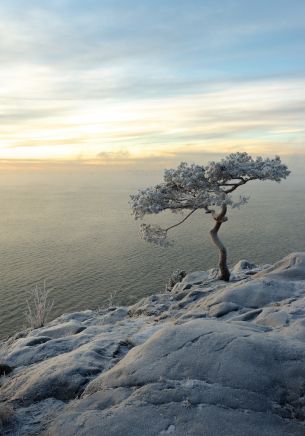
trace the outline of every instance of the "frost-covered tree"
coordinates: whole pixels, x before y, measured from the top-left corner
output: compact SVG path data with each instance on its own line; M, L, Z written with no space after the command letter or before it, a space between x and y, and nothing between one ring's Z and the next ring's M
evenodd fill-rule
M135 219L143 219L144 215L156 214L169 210L175 213L183 211L187 212L183 219L170 227L162 228L158 225L142 224L140 228L140 235L145 241L163 246L168 245L167 236L169 230L182 224L195 212L202 209L214 219L214 226L210 232L211 239L219 250L219 278L226 281L230 279L230 272L227 265L227 250L217 235L221 226L227 219L227 213L228 207L236 208L248 202L248 197L241 196L237 199L233 198L232 193L242 186L251 181L258 180L268 180L279 182L287 177L290 173L286 165L282 164L281 159L277 155L274 159L258 157L255 159L243 151L229 155L219 162L211 162L206 166L190 164L183 162L175 169L165 170L163 182L153 187L140 190L131 196L130 204Z

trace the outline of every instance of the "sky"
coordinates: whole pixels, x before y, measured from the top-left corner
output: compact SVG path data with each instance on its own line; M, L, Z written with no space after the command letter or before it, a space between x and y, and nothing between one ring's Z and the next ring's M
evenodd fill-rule
M61 162L106 165L128 165L135 162L164 161L184 156L241 151L258 154L305 155L305 23L305 2L301 0L217 0L109 0L2 0L0 4L0 163Z

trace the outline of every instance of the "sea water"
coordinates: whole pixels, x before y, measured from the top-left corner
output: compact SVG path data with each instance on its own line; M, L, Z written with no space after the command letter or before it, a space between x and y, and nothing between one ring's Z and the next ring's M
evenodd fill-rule
M4 338L26 326L25 311L29 292L36 284L43 286L44 279L54 304L50 319L67 312L105 307L111 299L113 304L126 305L136 302L139 298L164 291L165 284L173 271L179 268L187 271L204 270L217 265L217 251L210 241L208 231L214 225L211 216L200 211L179 227L174 229L170 235L175 244L167 249L151 246L138 238L139 223L131 215L129 205L129 195L141 187L149 186L160 180L162 171L153 172L95 169L86 171L73 170L58 172L51 171L1 175L0 183L0 337ZM244 188L243 192L251 196L248 204L239 210L229 210L229 219L220 229L220 236L227 247L231 266L240 259L247 259L257 263L271 263L293 251L305 251L305 182L301 173L290 175L288 180L280 184L268 182L256 182ZM172 224L181 219L178 214L151 217L149 221L164 224Z

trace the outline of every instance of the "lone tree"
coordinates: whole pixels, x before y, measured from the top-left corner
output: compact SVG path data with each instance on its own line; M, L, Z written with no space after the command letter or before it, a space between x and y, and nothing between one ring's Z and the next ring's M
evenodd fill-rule
M142 224L140 234L144 240L162 246L168 246L167 235L169 230L180 225L199 209L203 209L205 213L210 214L215 222L210 234L212 240L219 250L219 279L229 282L230 274L227 264L227 250L217 235L222 223L228 220L227 215L228 207L236 208L248 202L248 197L240 196L237 200L233 200L232 193L250 181L257 180L269 180L279 182L287 177L290 173L286 165L282 164L281 159L277 156L273 159L258 157L254 159L245 152L238 152L229 155L219 162L211 162L206 166L190 164L183 162L175 169L165 170L163 182L153 187L140 190L131 196L130 204L135 219L142 219L145 215L156 214L168 210L173 212L188 211L182 220L171 226L164 229L157 225Z

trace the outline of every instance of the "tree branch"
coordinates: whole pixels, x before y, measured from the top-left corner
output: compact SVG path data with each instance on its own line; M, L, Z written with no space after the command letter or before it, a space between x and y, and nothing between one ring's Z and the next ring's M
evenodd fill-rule
M221 210L219 214L217 215L215 210L211 209L207 206L203 209L205 209L207 214L212 214L213 219L218 223L220 223L220 224L226 221L227 221L226 213L227 211L227 206L228 205L224 204L221 206Z
M243 181L238 182L240 183L229 185L222 185L225 186L233 186L229 189L224 191L226 194L230 193L234 191L239 187L245 184L249 180L245 180Z
M177 227L178 226L187 220L197 209L198 208L194 209L189 213L179 222L163 230L167 231L166 232L173 228Z
M260 178L258 177L253 177L243 178L241 177L237 179L241 181L240 182L235 184L234 183L230 184L226 184L220 185L224 187L227 186L231 186L233 187L226 191L223 191L227 194L230 193L234 191L239 187L245 184L250 181L256 180L260 180Z

